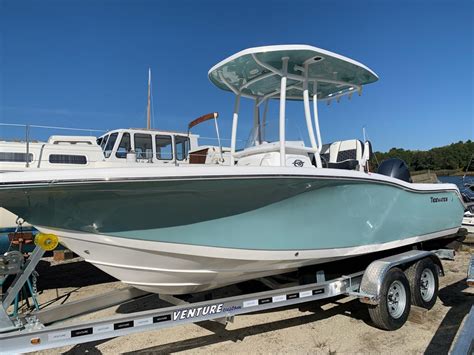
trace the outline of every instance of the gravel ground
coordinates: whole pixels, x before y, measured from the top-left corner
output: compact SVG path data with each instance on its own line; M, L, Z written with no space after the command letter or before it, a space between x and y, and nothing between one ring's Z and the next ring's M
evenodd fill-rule
M466 251L458 253L455 261L443 261L446 276L440 279L439 299L422 324L410 322L397 331L389 332L377 329L372 326L366 307L355 299L348 297L321 303L312 303L276 310L237 316L234 323L228 324L226 328L216 322L205 322L95 342L38 352L40 354L55 354L60 352L69 354L98 353L110 354L123 353L169 353L173 352L208 353L379 353L414 353L443 354L447 353L464 318L474 303L474 289L468 289L465 280L470 253ZM76 259L67 263L54 263L49 266L49 261L43 261L39 269L40 277L38 286L40 290L40 302L44 302L59 298L54 304L106 292L124 285L84 262ZM141 310L155 306L157 301L153 298L146 302L133 301L124 306L107 309L80 318L81 320L92 319L119 313L126 313L137 308Z

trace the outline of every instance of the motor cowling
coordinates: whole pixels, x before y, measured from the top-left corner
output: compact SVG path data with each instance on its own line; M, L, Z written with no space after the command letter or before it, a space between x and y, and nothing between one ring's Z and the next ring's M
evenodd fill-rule
M408 182L412 182L411 175L408 168L407 164L402 160L398 158L391 158L385 160L380 164L376 173L388 176Z

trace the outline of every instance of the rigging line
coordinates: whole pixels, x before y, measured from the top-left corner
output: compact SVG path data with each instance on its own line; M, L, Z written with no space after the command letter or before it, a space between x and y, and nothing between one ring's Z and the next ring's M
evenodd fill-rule
M101 130L86 128L79 128L65 127L55 126L37 125L17 124L6 123L0 122L0 126L9 126L22 127L39 128L49 129L66 130L78 131L95 132L106 132L106 130Z

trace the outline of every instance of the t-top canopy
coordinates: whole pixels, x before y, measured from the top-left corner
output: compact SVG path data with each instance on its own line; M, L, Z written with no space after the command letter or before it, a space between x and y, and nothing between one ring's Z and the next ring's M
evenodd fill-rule
M362 86L378 80L378 76L371 70L362 64L346 57L321 49L306 45L277 45L252 48L241 51L222 61L210 69L208 74L211 81L219 88L249 97L261 99L279 97L280 81L282 74L283 62L282 58L288 58L288 64L287 99L303 100L303 84L305 77L305 68L307 68L308 90L310 95L313 96L314 84L317 80L317 100L330 99L356 91L360 91Z

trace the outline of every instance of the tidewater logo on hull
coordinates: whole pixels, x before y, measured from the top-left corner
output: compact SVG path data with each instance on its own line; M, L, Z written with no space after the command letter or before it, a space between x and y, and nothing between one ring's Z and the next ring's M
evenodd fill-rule
M435 203L448 202L448 198L446 197L430 197L431 201L431 203Z

